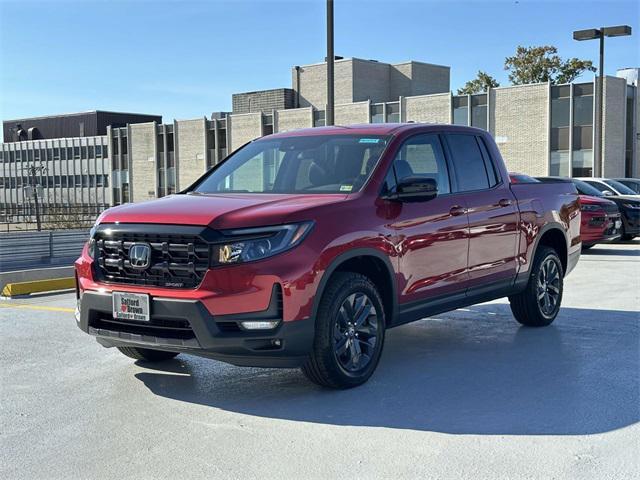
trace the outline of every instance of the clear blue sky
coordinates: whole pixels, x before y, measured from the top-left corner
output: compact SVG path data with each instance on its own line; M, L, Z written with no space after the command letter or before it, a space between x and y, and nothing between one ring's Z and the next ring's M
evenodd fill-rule
M162 114L165 121L209 115L213 111L231 109L231 93L279 87L291 87L291 66L321 61L325 53L325 0L255 1L244 0L226 1L33 1L0 0L0 119L98 109ZM634 37L607 39L606 72L613 75L619 67L640 66L640 1L627 1L461 1L335 0L336 34L336 54L394 62L412 59L451 66L453 91L482 69L493 75L504 85L509 84L503 68L504 58L513 53L517 45L556 45L561 56L597 60L597 42L576 42L571 39L572 30L606 25L632 24Z

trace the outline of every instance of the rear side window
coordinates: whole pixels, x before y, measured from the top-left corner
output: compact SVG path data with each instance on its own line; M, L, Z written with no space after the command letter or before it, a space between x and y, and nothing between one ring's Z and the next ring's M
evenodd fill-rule
M431 178L436 180L439 194L443 194L450 193L450 187L449 176L443 150L438 135L430 134L423 134L409 138L402 146L394 161L394 168L397 179L399 183L403 178L411 176L417 176Z
M452 160L456 173L457 183L459 191L469 191L486 189L495 184L495 175L492 171L493 181L489 182L489 177L484 159L479 145L474 135L462 134L447 134L446 137L452 156Z

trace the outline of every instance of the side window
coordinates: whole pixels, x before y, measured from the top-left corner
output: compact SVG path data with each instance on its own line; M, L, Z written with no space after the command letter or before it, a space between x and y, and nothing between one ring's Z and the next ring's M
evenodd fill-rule
M481 137L476 137L478 143L482 152L487 170L490 184L490 187L493 187L499 183L501 179L498 170L497 170L484 141Z
M439 194L443 194L450 193L450 187L449 176L443 150L438 135L432 134L425 134L412 137L403 144L394 161L393 166L397 181L400 182L403 178L411 176L421 176L431 178L436 180Z
M470 191L490 188L490 184L485 163L479 146L475 136L466 134L447 134L446 137L452 156L453 163L457 176L458 191Z

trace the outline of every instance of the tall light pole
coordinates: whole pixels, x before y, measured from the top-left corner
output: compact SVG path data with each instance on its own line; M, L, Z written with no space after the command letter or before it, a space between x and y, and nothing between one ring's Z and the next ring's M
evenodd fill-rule
M326 10L327 12L327 59L327 101L325 117L325 125L329 126L334 124L334 58L334 23L333 0L327 0Z
M573 33L573 39L579 41L599 39L599 70L598 79L596 82L596 96L597 100L596 115L595 143L594 156L594 166L593 173L594 177L601 177L603 174L602 166L603 148L603 108L604 60L604 37L626 36L631 35L632 28L627 25L618 25L620 26L602 27L598 29L590 29L575 31Z

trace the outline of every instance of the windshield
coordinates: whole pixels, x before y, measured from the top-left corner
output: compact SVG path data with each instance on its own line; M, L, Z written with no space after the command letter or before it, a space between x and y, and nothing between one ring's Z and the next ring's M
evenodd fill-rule
M596 197L604 197L604 195L597 189L591 185L583 181L574 179L572 181L575 185L579 193L583 195L588 195Z
M263 139L252 142L236 152L206 175L192 191L200 193L272 193L289 194L312 193L316 194L347 193L358 191L362 187L373 171L390 137L371 135L366 136L350 135L313 135Z
M636 192L620 182L613 180L608 179L603 181L605 182L605 183L612 187L622 195L636 195Z

